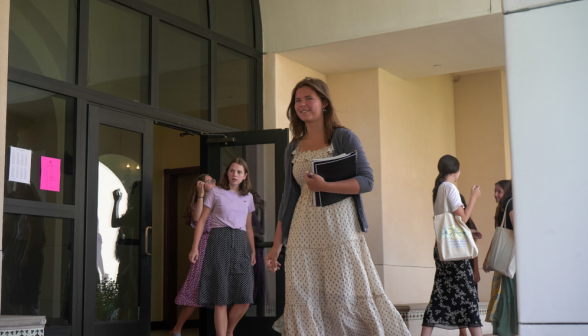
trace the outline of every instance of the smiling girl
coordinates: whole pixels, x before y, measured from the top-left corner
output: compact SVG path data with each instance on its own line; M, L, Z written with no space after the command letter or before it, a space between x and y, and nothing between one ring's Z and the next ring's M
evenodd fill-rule
M231 336L237 324L253 301L253 288L254 280L252 267L256 262L252 224L252 213L255 209L251 189L251 185L248 175L248 166L242 158L236 158L227 167L219 182L219 186L211 189L205 197L203 210L196 226L193 246L189 256L190 262L195 263L199 257L199 243L208 217L211 217L211 229L204 258L198 293L198 304L203 307L214 309L214 316L216 335ZM227 316L227 305L232 307Z

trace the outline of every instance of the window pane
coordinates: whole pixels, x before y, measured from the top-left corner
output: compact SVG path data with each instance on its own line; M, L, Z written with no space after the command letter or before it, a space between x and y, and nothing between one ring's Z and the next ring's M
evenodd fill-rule
M214 9L215 13L215 25L214 29L220 33L247 45L254 46L254 35L253 12L251 0L213 0L215 5Z
M88 84L89 88L138 102L148 103L149 89L149 17L123 6L110 1L106 2L101 0L90 0L89 43L89 61Z
M174 1L166 0L144 0L144 1L161 8L161 9L208 28L209 26L207 0L172 0Z
M253 59L223 47L219 46L217 52L217 62L218 66L217 75L217 113L218 123L224 125L243 130L249 129L254 116L254 112L252 108L254 89L254 61Z
M100 125L99 152L99 162L98 215L97 264L96 321L134 320L138 319L139 287L139 261L141 200L142 160L142 134L110 126Z
M53 1L39 0L10 0L9 65L21 69L71 83L75 82L77 17L77 0L57 0Z
M1 294L2 304L1 315L42 315L47 317L47 327L71 325L72 243L73 220L4 213L3 221L2 281Z
M5 180L5 197L61 204L74 204L75 140L75 100L72 98L10 82L8 82L8 97L6 125L6 157ZM9 174L11 146L31 150L32 154L30 176L30 184L8 181ZM59 191L42 190L40 186L41 178L41 156L60 159L60 176Z
M167 24L161 23L160 28L160 36L159 95L159 106L163 108L197 118L208 120L209 64L208 60L209 50L208 41L197 36L184 31Z

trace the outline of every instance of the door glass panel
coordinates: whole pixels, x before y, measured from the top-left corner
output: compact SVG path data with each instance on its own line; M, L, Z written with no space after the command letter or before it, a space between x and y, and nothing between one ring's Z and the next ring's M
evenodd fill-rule
M254 268L254 304L250 306L246 316L257 317L276 317L276 274L268 271L265 267L264 258L271 248L274 239L276 222L275 185L275 144L264 144L262 145L238 146L221 147L221 172L224 172L227 166L234 158L240 157L246 160L249 170L249 176L252 184L255 206L255 214L253 222L254 237L256 245L256 252L257 262Z
M208 28L209 26L207 0L172 0L174 1L166 0L143 0L146 2L156 6L166 11L200 25Z
M6 153L5 186L4 194L6 198L11 198L60 204L74 204L75 140L75 99L50 92L37 89L11 82L8 82L7 98L6 135ZM32 151L30 175L30 184L8 181L11 158L11 146ZM42 156L61 160L60 165L58 191L53 191L41 189L41 160Z
M159 53L160 57L159 74L159 104L162 108L200 119L209 120L209 83L209 45L208 41L195 35L163 23L160 26L160 44Z
M214 0L215 26L213 29L233 39L250 46L254 46L254 36L253 13L252 4L251 0Z
M96 321L133 320L138 319L139 285L139 261L141 200L142 134L105 125L100 125L99 146L99 164L97 260Z
M253 103L254 99L254 60L251 58L221 46L217 48L217 62L218 66L217 77L217 123L242 130L248 130L253 128L249 126L254 117Z
M9 65L21 69L63 81L74 83L76 62L77 10L78 4L77 0L61 0L57 1L35 0L10 0L9 59Z
M2 262L1 315L39 315L46 316L47 322L46 327L71 325L72 291L72 242L73 220L56 218L5 213L3 218L2 237Z
M90 0L89 39L89 56L88 87L95 90L142 103L148 103L149 97L149 17L143 14L111 1L95 0Z

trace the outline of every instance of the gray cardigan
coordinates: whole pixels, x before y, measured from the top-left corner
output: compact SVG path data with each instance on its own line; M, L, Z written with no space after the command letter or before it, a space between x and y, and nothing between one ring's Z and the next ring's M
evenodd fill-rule
M360 193L370 192L373 188L374 179L372 170L367 160L366 156L359 139L351 130L344 128L336 128L332 138L332 143L334 150L334 156L344 153L349 153L357 150L357 176L354 178L359 182L360 188ZM287 146L284 157L285 173L285 178L284 189L277 219L281 221L282 229L282 240L284 245L287 243L292 219L295 208L301 192L300 187L293 176L292 169L293 151L297 148L298 142L294 141ZM351 195L355 203L361 230L366 233L368 226L362 203L361 195Z

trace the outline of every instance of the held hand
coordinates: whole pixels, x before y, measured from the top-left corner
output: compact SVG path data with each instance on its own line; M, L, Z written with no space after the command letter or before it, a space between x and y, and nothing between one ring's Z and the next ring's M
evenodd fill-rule
M483 235L478 231L474 229L471 230L472 234L472 235L474 239L482 239Z
M310 191L315 192L317 192L324 191L324 187L326 183L324 179L319 175L312 173L307 173L304 175L306 182L306 183Z
M201 181L198 181L197 184L197 193L198 197L203 197L205 189L204 190L205 183Z
M117 189L113 191L113 197L116 203L117 202L122 198L122 191L121 193L120 189Z
M265 265L267 269L271 272L275 273L276 271L280 269L281 264L277 261L279 255L279 251L276 250L278 249L272 248L265 258Z
M484 272L489 273L490 271L487 267L487 259L485 259L483 264L483 268Z
M256 263L256 253L254 252L252 252L251 257L251 266L254 266Z
M189 254L189 259L191 263L195 264L199 257L199 252L197 248L196 249L192 249L190 253Z
M476 199L481 196L481 193L480 186L474 185L471 190L471 198L474 199L474 198Z

